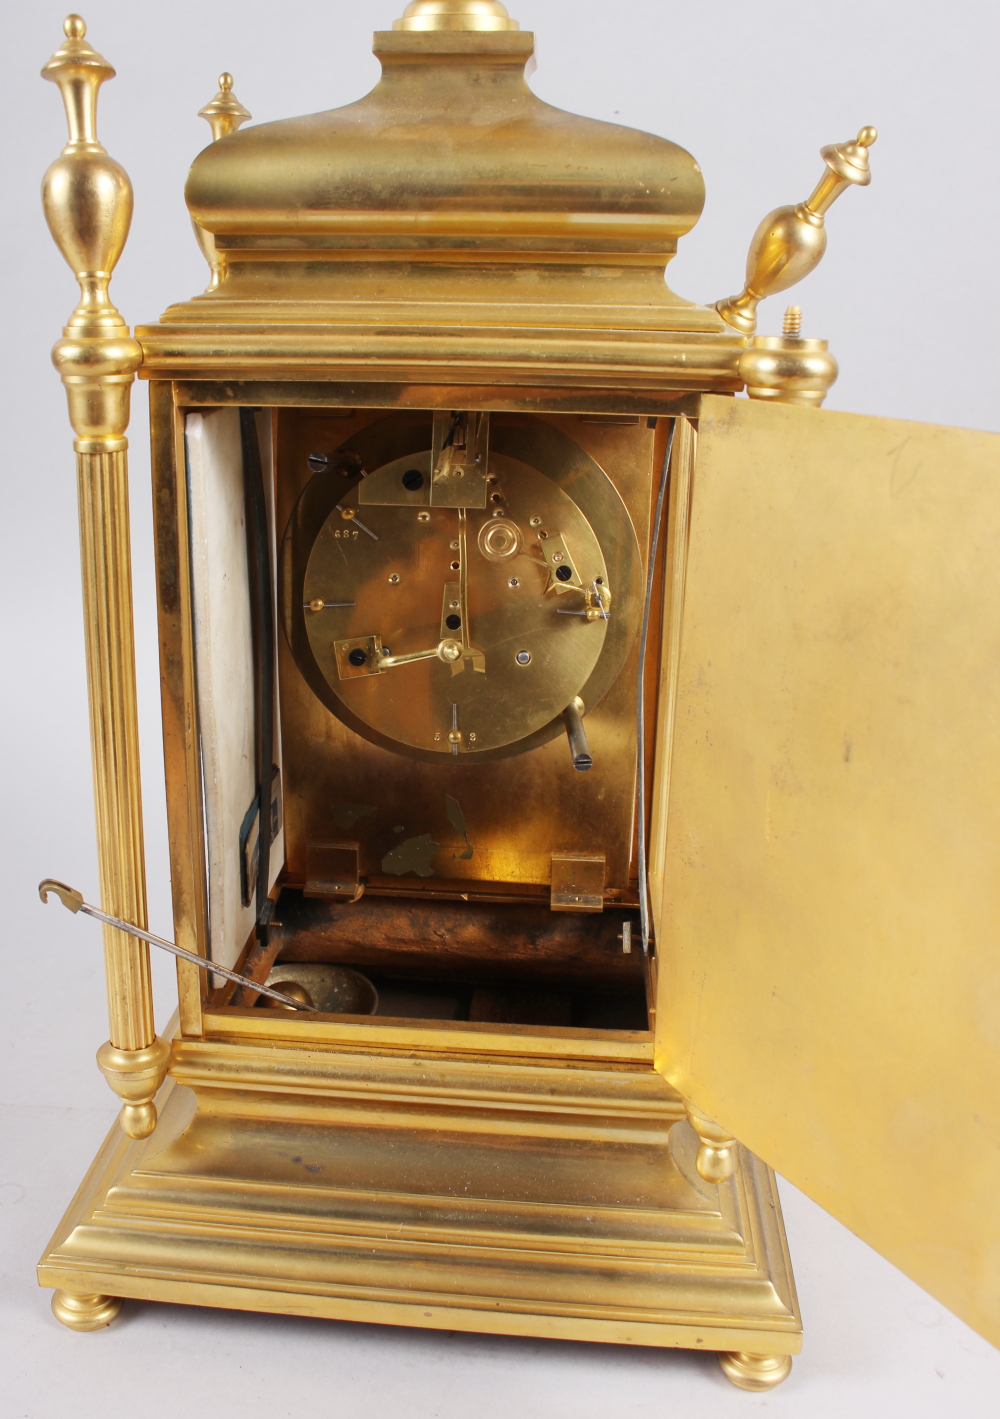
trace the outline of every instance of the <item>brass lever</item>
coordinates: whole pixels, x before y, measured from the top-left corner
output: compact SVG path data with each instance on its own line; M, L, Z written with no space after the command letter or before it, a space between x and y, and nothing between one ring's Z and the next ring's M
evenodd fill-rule
M780 207L766 216L755 232L748 253L745 286L740 294L717 302L715 308L727 323L743 334L752 335L756 330L758 304L763 298L787 289L800 281L818 265L826 249L825 213L840 194L851 185L868 185L871 179L868 150L876 141L877 129L867 126L859 131L856 140L823 148L820 154L826 165L826 170L809 198L797 205Z

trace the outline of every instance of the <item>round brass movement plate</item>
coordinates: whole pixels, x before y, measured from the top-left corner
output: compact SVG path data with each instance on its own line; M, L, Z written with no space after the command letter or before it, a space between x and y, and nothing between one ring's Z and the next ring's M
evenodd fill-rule
M591 710L617 676L634 635L639 571L638 548L629 515L606 473L565 436L540 432L537 455L528 427L504 433L512 452L489 448L485 507L430 506L431 454L428 447L383 460L361 479L346 484L334 469L318 472L290 526L294 604L285 607L285 622L295 658L320 698L344 721L371 741L423 759L497 756L533 747L561 729L561 712L579 695ZM600 591L607 614L594 613Z

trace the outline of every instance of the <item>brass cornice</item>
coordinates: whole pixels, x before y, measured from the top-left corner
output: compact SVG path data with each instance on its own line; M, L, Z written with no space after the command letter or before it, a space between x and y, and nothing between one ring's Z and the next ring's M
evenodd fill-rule
M181 324L142 327L138 331L144 350L143 378L231 378L353 379L432 383L516 384L613 388L736 390L742 386L738 365L746 342L736 335L528 327L521 329L472 328L465 330L336 326L204 326Z

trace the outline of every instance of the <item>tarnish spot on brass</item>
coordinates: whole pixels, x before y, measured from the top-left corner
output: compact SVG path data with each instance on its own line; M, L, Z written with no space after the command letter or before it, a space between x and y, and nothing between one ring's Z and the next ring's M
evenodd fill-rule
M465 839L466 848L461 854L452 854L459 860L470 860L473 856L474 850L470 840L465 816L457 800L446 793L445 798L447 816L452 827Z
M431 861L439 849L439 844L433 840L428 833L406 840L388 852L382 860L382 871L388 874L401 876L412 873L421 877L428 877L432 875Z
M343 829L352 829L359 818L373 816L376 810L374 806L343 802L333 804L331 812L336 826Z

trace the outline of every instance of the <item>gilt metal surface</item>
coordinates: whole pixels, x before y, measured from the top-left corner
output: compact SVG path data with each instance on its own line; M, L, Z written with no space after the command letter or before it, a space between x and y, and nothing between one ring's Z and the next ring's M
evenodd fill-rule
M634 904L636 636L654 473L663 463L667 414L695 415L702 390L815 396L834 363L805 346L747 349L746 330L670 292L662 270L702 209L702 175L690 154L661 138L561 113L536 99L523 75L534 44L495 0L413 0L395 29L375 39L385 75L371 96L334 113L233 131L246 114L226 82L206 112L218 141L195 161L188 195L213 286L132 337L105 295L132 202L127 178L95 142L92 96L111 68L85 44L78 17L46 72L65 88L72 143L50 174L47 211L85 297L57 351L78 439L102 890L115 889L118 915L140 920L143 895L125 502L124 428L133 369L150 378L164 733L175 938L199 957L206 955L208 898L182 411L197 404L277 405L276 532L291 529L281 595L288 641L279 648L288 882L450 905L520 903L519 950L550 971L563 948L529 919L561 895L594 909ZM718 1348L737 1384L773 1384L800 1343L797 1312L769 1170L729 1144L726 1125L684 1103L655 1073L649 1031L317 1015L205 1004L199 965L179 964L180 1029L160 1123L146 1148L112 1136L41 1264L62 1321L84 1329L108 1322L119 1294L462 1329ZM670 740L678 704L681 802L722 770L690 707L717 682L690 679L701 623L682 618L694 427L682 420L671 485L662 666L649 665L648 706L658 702L659 762L651 826L661 892ZM152 1034L145 959L128 943L108 960L114 1034L99 1063L148 1128L167 1047L119 1048ZM364 472L401 460L448 484L408 506L350 501L362 471L329 466L334 495L309 501L310 458L352 444L362 464L390 410L399 435ZM488 419L501 503L459 492L444 434L455 409ZM821 248L814 230L837 185L830 178L753 259L776 290ZM666 1067L686 1077L702 999L664 984ZM774 1040L718 1045L716 1063L747 1089L768 1080ZM740 535L756 525L737 484L718 568L723 593L746 558ZM594 767L578 774L565 748L562 710L579 695ZM750 601L762 618L785 551L780 521ZM751 1031L771 1018L748 994L725 1022ZM782 631L780 614L746 685L755 693ZM734 969L703 1016L713 1030L731 1003ZM660 644L661 569L653 567L651 644ZM493 666L521 635L527 660L497 676ZM842 1159L817 1153L828 1197ZM367 670L349 681L339 671L363 645ZM527 614L508 617L509 595L531 588ZM709 925L729 897L697 903ZM735 875L743 843L722 833ZM701 859L680 862L696 886Z
M703 407L692 481L664 863L657 909L659 953L658 1065L679 1090L995 1343L1000 1339L1000 1240L995 1223L1000 1189L1000 956L1000 762L996 750L996 708L1000 701L1000 439L996 435L709 398Z
M770 1170L743 1152L736 1176L721 1188L706 1185L695 1168L696 1143L675 1093L650 1070L528 1058L509 1061L291 1049L269 1040L234 1051L226 1042L177 1042L160 1125L147 1150L122 1146L113 1134L42 1258L41 1280L76 1294L96 1293L425 1327L776 1354L796 1353L802 1343L798 1313Z

